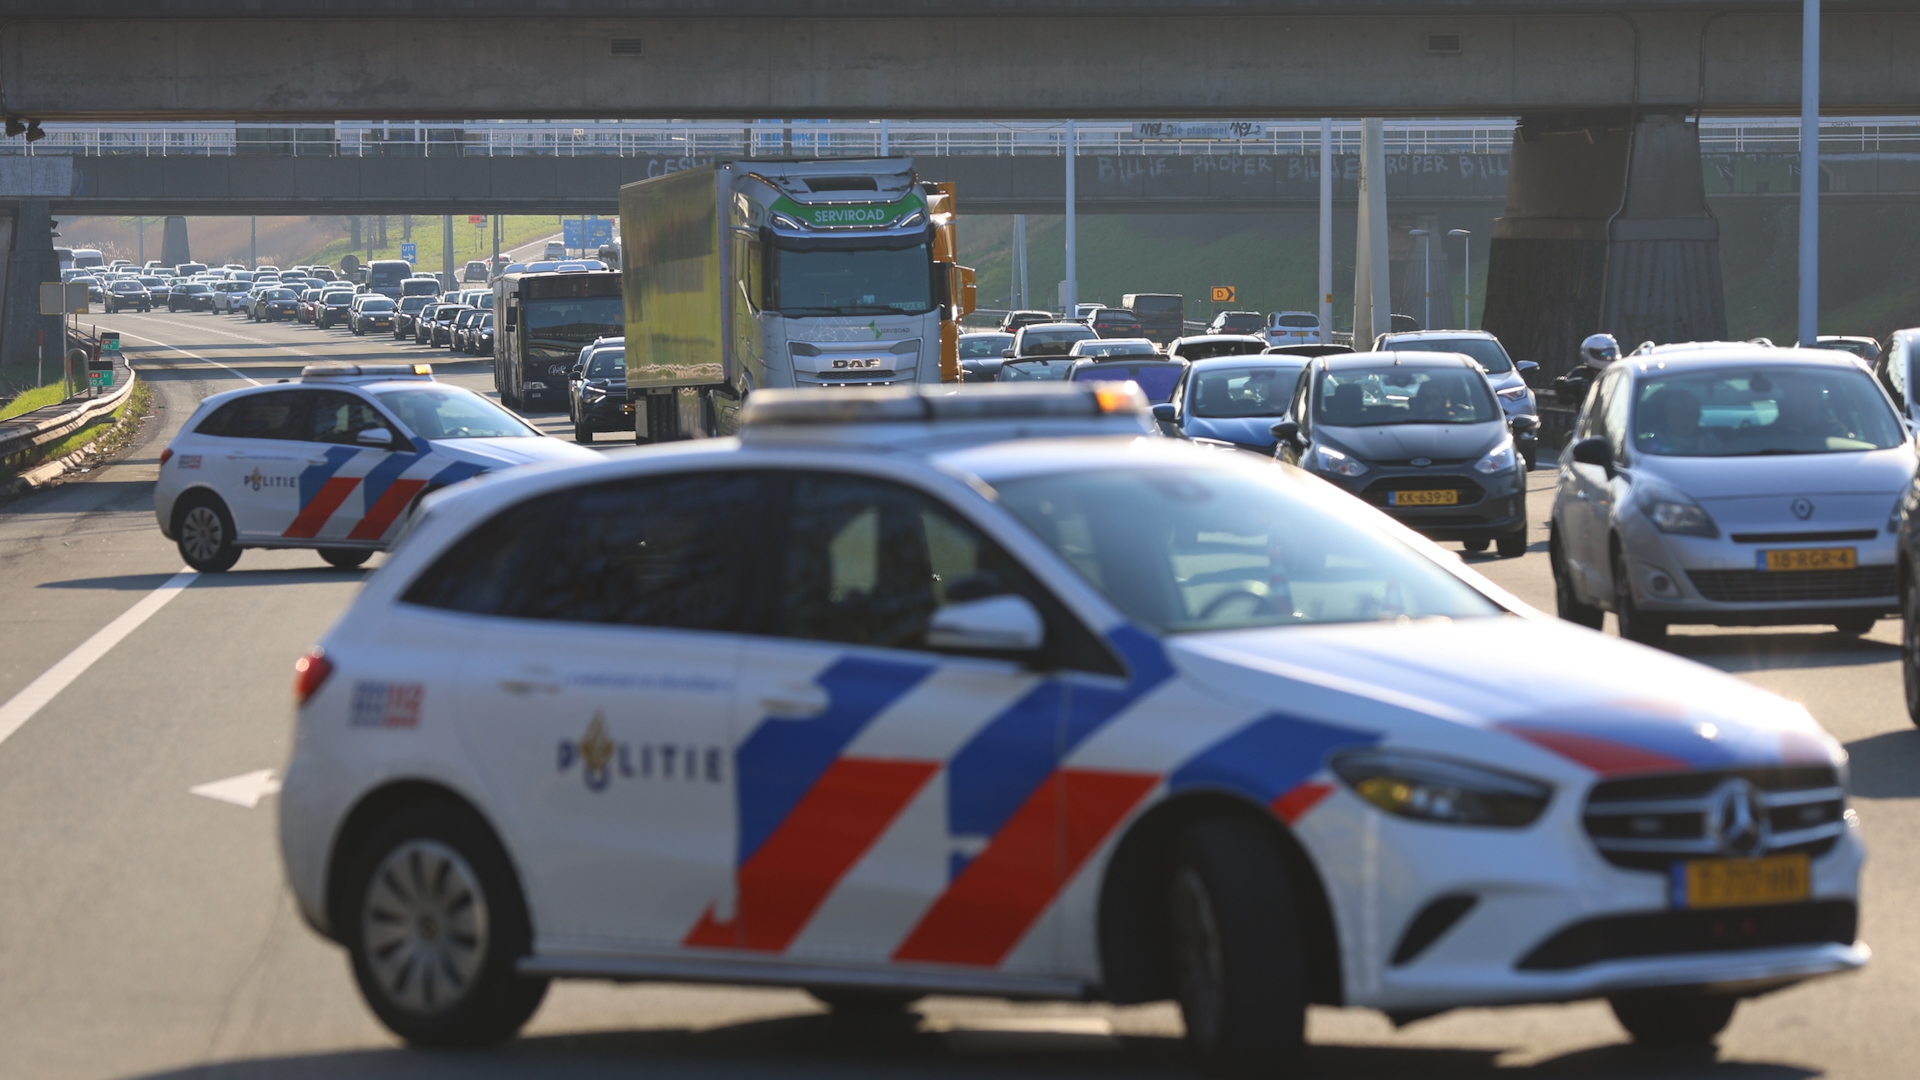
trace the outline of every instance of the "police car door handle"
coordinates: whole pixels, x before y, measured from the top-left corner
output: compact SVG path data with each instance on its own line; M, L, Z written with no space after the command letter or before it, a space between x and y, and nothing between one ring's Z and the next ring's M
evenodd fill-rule
M829 706L829 697L824 690L816 686L788 686L770 690L760 698L760 706L771 717L789 719L812 719L824 713Z

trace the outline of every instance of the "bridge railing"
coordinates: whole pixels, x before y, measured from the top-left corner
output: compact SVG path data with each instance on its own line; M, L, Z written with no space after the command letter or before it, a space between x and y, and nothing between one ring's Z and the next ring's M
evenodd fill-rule
M154 124L47 124L43 140L0 139L0 154L187 156L670 156L697 159L728 155L789 156L869 156L887 152L931 156L1057 156L1065 152L1065 125L1051 122L785 121L750 122L588 121L349 122L284 126L205 122ZM1127 121L1085 121L1076 126L1079 155L1318 154L1320 135L1318 122L1268 121L1259 138L1232 140L1140 138ZM1386 148L1392 154L1510 153L1515 125L1507 119L1463 121L1389 121ZM1821 148L1826 153L1920 151L1920 124L1909 118L1831 120L1822 125ZM1708 153L1791 152L1798 148L1797 120L1783 119L1707 119L1701 126L1702 149ZM1334 123L1334 153L1358 152L1358 122Z

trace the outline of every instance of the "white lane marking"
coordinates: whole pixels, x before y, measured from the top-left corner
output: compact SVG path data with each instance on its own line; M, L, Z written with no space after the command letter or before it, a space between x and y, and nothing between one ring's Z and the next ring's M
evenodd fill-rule
M137 340L144 340L223 369L240 378L254 385L265 385L258 380L252 378L229 366L199 355L177 346L165 342L135 334L122 330L120 335L124 338L133 338Z
M192 329L198 332L207 333L289 353L296 356L312 359L329 359L325 355L304 350L295 346L223 330L209 325L196 325ZM134 317L147 318L142 316Z
M197 578L197 572L183 569L74 649L0 707L0 744L15 733L41 709L116 645L173 599Z
M278 793L283 785L273 769L263 769L228 778L198 785L189 789L189 793L250 809L255 808L265 796Z

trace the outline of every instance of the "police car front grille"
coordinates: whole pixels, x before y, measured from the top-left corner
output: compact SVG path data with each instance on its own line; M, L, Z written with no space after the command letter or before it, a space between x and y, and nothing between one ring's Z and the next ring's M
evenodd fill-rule
M1894 597L1897 591L1897 572L1894 566L1871 566L1842 570L1782 571L1738 570L1689 570L1689 579L1702 596L1711 602L1851 601Z
M1603 781L1590 794L1584 814L1585 829L1602 856L1615 865L1633 869L1665 871L1677 858L1804 852L1816 856L1829 850L1845 830L1845 792L1833 767L1815 766L1701 772ZM1741 780L1755 788L1765 818L1758 843L1750 850L1727 851L1714 820L1725 785Z
M1729 909L1660 911L1599 918L1575 923L1550 936L1519 961L1516 968L1525 971L1564 971L1613 960L1827 944L1852 945L1857 933L1857 906L1850 900L1832 900Z

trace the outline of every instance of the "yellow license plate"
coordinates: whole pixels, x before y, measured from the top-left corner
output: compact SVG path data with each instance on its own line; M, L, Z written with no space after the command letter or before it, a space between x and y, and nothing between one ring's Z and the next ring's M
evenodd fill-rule
M1800 571L1846 569L1855 569L1857 565L1857 551L1853 548L1827 548L1823 549L1799 549L1763 551L1759 553L1759 569L1766 571Z
M1394 491L1389 494L1389 505L1398 506L1444 506L1457 505L1459 501L1459 492L1454 489L1441 489L1439 490L1424 490Z
M1687 861L1678 873L1681 894L1676 906L1693 909L1737 907L1803 901L1810 897L1810 857L1805 854L1789 854L1750 859L1703 859Z

